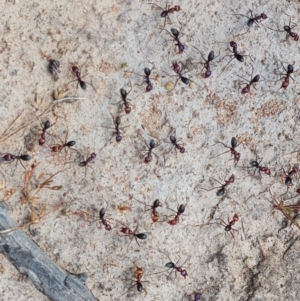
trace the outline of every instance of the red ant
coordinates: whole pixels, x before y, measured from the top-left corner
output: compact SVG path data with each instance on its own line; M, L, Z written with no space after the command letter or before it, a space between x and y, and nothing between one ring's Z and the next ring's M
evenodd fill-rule
M130 228L126 227L122 227L120 231L126 235L124 236L132 236L132 237L128 246L131 244L133 238L135 238L136 241L139 246L141 246L140 245L137 239L139 239L143 240L147 239L147 234L145 233L136 233L136 231L138 227L138 224L136 228L133 232ZM123 235L119 235L119 236L124 237Z
M173 271L174 271L176 275L176 272L181 273L179 274L185 278L188 276L187 270L181 267L177 266L177 264L178 260L176 263L173 263L169 256L165 253L159 250L156 250L163 254L167 256L170 261L171 262L166 263L165 266L165 267L169 268L167 270L155 273L153 274L165 273L163 272L170 270L171 268L170 276Z
M12 163L14 160L18 160L20 162L24 169L26 169L21 161L27 161L31 160L31 156L30 156L26 154L18 155L14 155L10 153L6 153L2 158L2 161L9 162L7 163Z
M147 153L144 159L144 163L148 164L149 163L152 161L152 154L154 154L157 158L158 156L153 151L153 149L158 147L161 144L156 144L154 140L152 138L150 141L149 146L145 139L141 136L141 137L144 141L144 143L145 143L148 150L145 150L146 153L147 151Z
M298 166L295 166L295 164L289 172L287 172L283 169L285 168L282 168L285 174L285 185L287 186L287 190L286 193L287 193L290 186L293 186L292 179L293 176L297 174L299 170ZM297 191L296 191L297 193L299 192Z
M111 226L108 222L104 217L106 212L106 208L103 207L99 212L99 217L102 223L105 227L106 230L109 231L113 228Z
M177 43L175 44L178 49L178 53L181 54L182 54L185 48L184 43L183 45L179 39L179 36L182 28L182 24L179 31L177 29L173 28L171 28L171 32L167 31L169 30L164 29L174 40ZM180 21L179 23L181 24Z
M240 62L244 62L244 56L251 56L249 55L242 55L242 53L237 51L237 43L233 41L230 42L230 47L232 47L232 49L231 51L228 47L227 49L234 54L230 55L227 55L223 57L223 59L227 56L231 56L232 58L226 65L223 69L221 73L220 74L224 72L224 71L231 61L235 58Z
M163 18L165 18L164 23L164 27L165 27L167 19L167 17L169 21L171 24L171 21L169 15L170 13L179 12L180 10L180 6L176 5L173 7L169 7L171 6L166 3L166 8L164 9L158 5L154 3L148 3L146 4L150 4L154 5L162 10L162 12L160 16Z
M238 215L236 214L234 214L233 218L230 222L228 217L228 224L225 223L227 222L223 222L225 221L221 219L223 227L224 225L225 227L225 231L230 232L230 233L234 239L234 236L232 232L231 232L232 230L237 231L237 230L232 228L232 227L239 219Z
M290 75L293 73L297 72L299 69L295 71L294 72L294 68L292 64L288 64L287 69L286 69L281 61L280 62L286 73L275 73L273 74L279 75L283 75L283 77L282 77L278 80L275 82L282 80L283 78L282 86L281 84L280 90L281 88L286 89L289 85L289 81L290 77L294 82L294 78Z
M45 124L42 124L42 132L40 138L38 140L40 146L44 145L46 141L45 137L46 133L46 132L51 126L50 121L48 120L43 123Z
M130 99L127 99L127 97L131 91L132 89L132 84L131 87L128 93L125 89L122 88L120 89L121 101L115 104L120 104L118 103L123 102L124 108L125 113L128 114L131 112Z
M247 80L245 81L249 83L243 83L241 84L246 84L246 85L241 91L242 94L245 94L250 92L250 89L253 84L259 82L260 80L260 75L256 75L253 79L253 70L255 69L252 69L252 72L250 81L249 81L246 79L240 76L237 77L239 77L245 80Z
M296 27L298 25L294 23L294 26L291 27L291 16L290 16L286 14L286 15L290 17L289 21L289 25L287 25L283 26L283 30L275 30L271 28L267 27L269 29L275 31L282 32L286 32L286 41L291 37L295 40L293 41L298 41L299 39L299 35L297 33L293 32L292 33L292 29Z
M220 55L216 56L215 55L214 51L210 51L208 55L208 57L206 60L205 58L201 51L199 49L192 45L192 47L196 49L201 55L204 61L204 63L199 63L203 65L203 67L200 73L201 73L204 68L206 70L204 74L202 75L204 78L208 78L210 77L212 72L211 71L210 63L216 58Z
M248 11L250 12L251 17L241 14L230 14L233 15L242 16L248 18L248 23L247 21L248 30L244 33L239 35L243 35L249 32L252 25L255 23L259 26L259 23L266 19L267 19L267 15L263 13L262 13L259 15L257 15L253 16L252 11L253 10Z
M174 90L179 80L181 80L185 85L189 85L191 81L197 85L199 84L197 84L188 78L183 76L182 71L182 67L177 62L173 62L172 65L172 67L173 71L178 75L170 75L173 76L178 76L178 77L173 88L170 90L168 91L170 91ZM170 76L169 73L168 75Z
M144 74L146 75L142 75L134 72L128 72L131 73L144 77L144 78L143 82L138 86L140 86L144 84L144 82L147 84L146 89L145 93L146 92L150 92L153 88L153 86L150 80L151 79L150 76L152 71L155 67L155 65L154 64L150 62L153 66L150 71L150 69L149 68L145 67L144 70Z
M114 134L116 137L116 141L117 143L121 142L123 137L122 138L122 134L120 130L121 118L120 116L116 116L114 120L114 117L112 116L115 128L110 128L102 126L100 127L103 127L107 129L111 129L115 130ZM109 141L114 137L112 135L112 137Z
M269 168L267 167L261 166L260 164L263 159L262 157L259 161L258 160L257 162L258 158L256 154L256 160L252 160L251 159L250 164L252 166L248 167L245 168L251 168L255 167L255 172L254 170L253 176L254 176L257 169L261 177L261 172L264 172L265 174L270 176L271 172Z
M172 220L168 221L169 224L173 226L177 224L178 222L179 224L179 219L180 217L185 211L186 204L182 204L178 206L177 211L177 212L174 210L170 208L167 209L169 209L177 213L176 214L176 215Z
M85 179L86 175L86 170L89 163L96 158L97 154L96 156L96 152L95 154L94 152L90 154L85 161L80 162L78 165L81 167L85 167L85 176L83 180Z
M228 180L224 180L225 182L225 184L220 183L217 179L213 178L212 179L216 181L220 184L222 185L219 187L215 187L211 189L208 190L204 188L200 188L205 190L208 191L209 191L220 188L216 193L217 196L222 196L224 195L226 191L226 187L231 184L234 183L235 178L236 177L232 174L229 178Z
M56 144L51 147L51 152L60 152L63 148L67 147L71 149L71 147L75 145L77 143L74 141L70 141L68 142L67 142L61 145L60 144Z
M86 90L87 86L86 85L87 83L83 81L81 75L81 71L80 67L76 66L72 66L72 70L73 74L77 77L77 80L80 86L83 90ZM87 75L87 74L83 76L83 77Z
M155 210L159 207L162 207L162 203L157 199L155 200L154 201L152 205L149 205L145 203L138 200L137 201L151 208L144 211L147 211L152 210L151 215L152 220L154 223L158 221L159 219L159 214L157 210Z
M141 267L137 267L136 265L136 270L135 275L136 279L135 284L132 285L128 290L123 293L120 297L127 293L130 290L136 285L137 289L138 292L142 292L142 290L144 290L146 294L147 297L147 292L145 288L143 287L142 282L147 282L145 281L141 281L143 274L143 269Z
M184 152L185 154L185 148L180 144L178 144L177 140L178 141L175 136L171 135L170 138L170 140L172 144L172 148L175 147L175 150L179 150L179 152L183 154Z
M237 139L234 137L232 137L231 142L231 147L226 145L226 144L220 141L216 141L214 142L219 143L223 145L224 147L229 148L229 151L227 151L218 155L212 158L215 158L224 154L228 152L231 152L231 154L233 157L234 163L235 165L239 162L240 158L240 153L235 150L235 148L240 144L237 144Z

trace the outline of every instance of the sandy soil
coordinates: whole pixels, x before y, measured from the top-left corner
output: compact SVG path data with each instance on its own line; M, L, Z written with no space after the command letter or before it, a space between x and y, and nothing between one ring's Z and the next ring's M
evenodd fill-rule
M289 154L299 149L299 71L293 76L286 90L280 89L282 81L274 72L282 73L288 64L294 64L294 71L300 68L299 43L290 38L285 42L285 32L270 31L288 25L290 15L294 23L299 23L299 4L295 1L204 1L180 1L181 11L169 15L173 24L166 24L166 29L181 28L184 53L178 54L171 37L159 28L165 23L160 10L144 1L52 1L27 3L9 0L2 2L0 54L1 70L0 114L2 133L0 137L1 153L25 153L32 156L32 161L23 163L27 171L36 164L28 189L29 196L25 199L22 190L25 172L21 165L2 163L1 170L5 176L1 181L1 197L12 209L14 218L20 225L40 217L42 221L23 229L53 261L71 273L88 273L87 286L99 300L193 300L189 295L196 291L203 291L202 300L299 300L299 231L296 213L287 212L293 223L267 201L276 202L269 192L270 187L278 200L286 191L283 168L287 171L299 161L298 153ZM0 300L48 300L0 254ZM206 79L201 76L201 54L191 46L196 46L206 56L212 50L218 55L212 68L212 76ZM251 8L255 16L264 12L268 17L244 35L236 36L247 31L247 18L227 14L232 13L247 14ZM242 155L236 167L229 153L217 156L227 150L220 144L214 145L217 139L230 146L231 137L236 137L240 145L235 149ZM183 74L191 80L189 87L179 80L174 90L168 92L166 87L177 80L171 68L175 60L185 68ZM148 240L136 242L119 236L122 225L148 234ZM221 72L229 60L227 47L232 40L237 41L238 51L246 53L244 64L235 59ZM252 68L263 79L247 94L241 94L243 78L251 79ZM136 266L143 267L146 292L137 292L136 287L126 292L134 283ZM144 67L150 68L155 65L152 74L153 91L146 93L142 77L129 72L143 73ZM170 261L164 252L179 266L184 266L188 273L186 280L178 273L160 273ZM260 165L270 167L271 177L262 172L252 176L253 169L245 169L256 156L263 159ZM149 143L152 138L159 144L149 165L144 162L144 138ZM234 173L235 179L223 197L216 196L216 190L206 191L219 185L212 177L223 183ZM152 224L150 209L138 201L151 205L156 198L162 202L159 222ZM125 114L124 107L114 104L120 101L120 89L130 90L131 114ZM51 153L50 145L75 140L74 151ZM60 61L59 79L55 82L47 69L49 58ZM112 116L121 115L122 142L115 142ZM45 145L39 147L40 123L47 120L54 124L47 132ZM86 92L78 87L71 66L79 66L87 86ZM187 151L183 154L170 150L169 137L173 133ZM107 206L107 218L113 228L109 233L99 222L98 211ZM175 226L168 225L179 204L186 205L185 214ZM225 232L220 220L231 220L235 213L239 216L231 235ZM284 199L294 197L299 184L296 176ZM98 155L86 169L77 165L94 152ZM48 187L34 190L55 173ZM54 103L54 95L57 100L68 96L74 100ZM297 204L297 197L284 203ZM163 7L166 2L154 2Z

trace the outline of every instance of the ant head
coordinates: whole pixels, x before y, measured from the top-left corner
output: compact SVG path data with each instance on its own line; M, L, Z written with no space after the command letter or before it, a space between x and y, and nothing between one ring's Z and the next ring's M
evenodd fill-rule
M148 164L149 163L152 161L152 157L150 154L149 156L147 155L144 160L144 163Z
M235 148L237 145L237 139L234 137L232 137L231 140L231 144L232 148Z
M215 55L214 51L211 51L208 56L208 61L212 61L215 57Z
M72 70L74 74L75 72L75 74L79 72L80 74L80 68L76 66L72 66Z
M39 145L41 146L45 144L46 141L43 135L43 138L39 138L38 142L39 140Z
M122 141L122 136L120 135L116 135L116 142L118 143Z
M152 84L150 82L146 87L146 92L150 92L153 88Z
M233 41L230 41L230 46L233 47L237 47L237 43Z
M265 174L270 176L271 172L269 168L267 167L265 167L261 169Z
M290 74L294 72L294 70L293 65L289 64L287 67L287 72Z
M171 28L171 32L174 37L177 38L179 35L179 31L177 29L173 28Z
M125 106L125 113L128 114L131 112L131 107L129 105L129 104Z
M188 277L188 274L186 270L184 269L183 268L180 274L181 274L185 279L187 275Z
M179 10L180 12L180 6L176 5L174 7L174 11L178 12Z
M300 169L296 166L293 166L293 171L297 173L299 170Z
M75 145L77 143L74 141L71 141L67 142L66 146L69 147L71 147Z
M233 219L236 223L239 219L238 215L236 214L234 214Z
M112 229L111 225L109 224L108 223L105 227L106 230L109 231Z
M97 155L96 156L96 152L95 154L94 152L90 154L90 157L93 159L95 159Z
M21 154L20 159L24 161L28 161L31 160L31 156L27 155L22 155Z
M263 19L267 19L267 15L263 13L259 16Z
M184 48L185 48L183 44L179 43L181 44L178 43L177 47L178 45L178 49L179 53L183 53L184 52Z
M249 93L250 89L250 86L247 85L242 89L241 93L244 94Z
M228 180L229 183L234 183L235 178L236 177L232 174Z

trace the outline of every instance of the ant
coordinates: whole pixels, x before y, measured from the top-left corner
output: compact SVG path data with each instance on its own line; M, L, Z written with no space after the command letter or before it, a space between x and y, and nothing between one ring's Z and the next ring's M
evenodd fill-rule
M287 69L286 69L281 61L280 62L281 64L286 73L275 73L273 74L279 75L283 75L283 77L282 77L278 80L275 82L282 80L283 78L282 86L281 84L280 90L281 88L286 89L289 85L289 78L291 78L294 82L294 78L290 75L293 73L297 72L299 69L295 71L294 72L294 68L292 64L288 64Z
M149 163L152 161L152 154L154 154L157 158L158 156L153 151L154 148L156 148L161 144L156 144L154 140L152 138L150 141L149 146L148 144L144 138L141 138L144 140L144 144L145 143L148 150L145 150L147 153L144 159L144 163L148 164Z
M124 235L118 235L122 237L126 236L130 236L131 235L132 237L128 246L129 246L133 238L135 238L136 241L139 246L141 246L140 245L137 239L139 239L143 240L147 239L147 234L145 233L136 233L138 226L138 224L136 228L133 232L130 228L126 227L122 227L120 231L126 235L122 236Z
M143 287L142 282L148 282L146 281L141 281L143 274L143 269L140 267L136 266L135 278L136 278L135 284L132 285L128 290L123 293L120 297L127 293L130 290L136 285L137 289L138 292L142 292L142 290L144 290L146 294L147 297L147 292L145 288Z
M112 129L116 131L114 133L116 136L116 141L117 143L121 142L123 137L122 136L121 132L120 131L121 118L120 116L116 116L114 120L114 118L112 115L113 121L115 128L110 128L102 126L100 126L108 129ZM114 137L112 135L112 137L109 141Z
M150 80L150 76L152 71L155 67L154 63L149 62L154 66L150 69L146 67L144 69L144 74L146 75L142 75L134 72L128 72L131 73L144 77L144 80L143 81L139 86L143 85L144 81L147 84L146 89L145 93L146 92L150 92L153 88L153 86Z
M10 163L14 161L14 160L18 160L17 162L19 161L25 170L26 170L26 169L23 164L22 161L27 161L31 160L31 156L30 156L26 154L18 155L14 155L10 153L7 153L2 157L2 161Z
M263 159L262 157L259 161L258 160L257 162L258 158L256 154L256 160L251 160L250 163L251 166L246 168L251 168L255 167L255 172L254 170L253 176L254 176L257 169L261 177L261 172L264 172L265 174L270 176L271 172L269 168L268 167L264 167L260 165L260 164Z
M169 256L165 253L159 250L156 250L167 256L170 261L171 262L166 263L165 265L168 269L164 271L156 273L155 274L163 273L171 269L170 276L173 271L174 271L176 275L176 272L181 273L179 274L185 278L187 278L185 277L189 275L188 274L186 270L184 268L177 266L177 264L178 260L176 263L173 263Z
M235 165L239 162L240 158L240 153L235 150L235 148L240 144L237 144L237 139L234 137L232 137L231 140L231 147L226 145L226 144L220 141L215 141L217 145L217 143L221 143L224 147L229 148L229 151L227 151L216 156L217 157L212 157L215 158L224 154L228 152L231 152L231 154L233 157L234 163Z
M204 56L202 53L199 49L192 45L192 47L196 49L201 55L204 61L204 63L199 63L203 65L203 67L200 73L201 73L204 68L206 70L204 74L202 75L204 78L208 78L210 77L212 72L211 71L210 63L216 58L220 55L216 56L215 55L214 51L210 51L206 60Z
M160 16L163 18L165 18L164 23L164 29L167 21L167 18L171 24L171 21L169 15L170 13L179 12L180 10L180 6L176 5L173 7L169 7L171 6L166 3L166 8L164 9L158 5L154 3L148 3L146 4L150 4L154 5L162 10L162 12Z
M81 71L80 67L76 66L72 66L72 70L73 74L77 77L77 80L80 86L83 90L86 90L87 86L86 85L87 83L82 80L83 77L87 75L87 74L82 77L81 76Z
M240 62L244 62L244 56L251 56L249 55L242 55L242 53L237 51L237 43L233 41L230 41L230 47L232 47L232 50L231 50L228 48L226 49L233 53L232 55L227 55L223 57L225 58L227 56L231 56L232 58L223 69L221 73L223 73L224 72L226 68L233 59L235 58Z
M78 165L81 167L85 167L85 176L83 180L85 179L86 175L86 170L88 166L89 163L96 158L97 154L96 156L96 152L95 154L94 152L90 154L85 161L80 162Z
M285 172L284 168L282 168L285 174L285 185L287 186L287 190L286 194L287 193L290 186L293 186L292 179L292 177L298 173L299 169L297 166L293 166L291 170L289 172Z
M158 221L159 219L159 214L157 210L155 210L159 207L162 207L162 203L157 199L155 200L154 201L152 205L149 205L145 203L138 200L137 201L151 208L144 211L147 211L152 210L151 215L152 220L154 223Z
M257 76L253 77L253 73L254 69L252 67L252 72L250 81L249 81L246 79L240 76L237 76L247 81L249 83L243 83L241 84L246 84L246 85L241 91L242 94L245 94L250 92L250 89L253 84L259 82L260 80L260 75L255 75Z
M227 225L225 221L221 219L223 227L224 225L225 227L225 231L230 232L230 233L234 239L234 236L232 232L231 232L232 230L237 231L237 230L232 228L232 227L239 219L238 215L236 214L235 213L231 221L230 222L228 217L228 223Z
M298 25L294 23L294 24L291 28L291 16L290 16L286 14L286 15L290 17L289 21L289 25L287 25L283 26L283 30L275 30L271 28L267 27L269 29L275 31L282 32L286 32L286 37L285 41L286 41L291 37L295 40L293 41L298 41L299 39L299 35L297 33L293 32L292 33L292 29L296 27Z
M38 140L40 146L44 145L46 141L45 136L46 132L51 126L50 121L48 120L44 122L45 123L41 125L42 127L42 132L40 138Z
M233 15L242 16L248 18L247 27L248 25L248 30L244 33L238 36L243 35L249 32L252 25L255 23L259 26L259 23L266 19L267 19L267 15L263 13L262 13L259 15L257 15L253 16L252 11L253 10L248 11L250 12L251 17L241 14L230 14Z
M109 231L113 228L111 226L108 222L104 217L106 212L106 208L103 207L99 212L99 217L100 219L102 224L104 225L106 230Z
M219 187L215 187L211 189L208 190L204 188L200 188L205 190L208 191L209 191L220 188L216 193L217 196L222 196L224 195L226 191L226 187L231 184L234 183L235 177L233 174L228 178L230 179L226 180L224 178L225 184L220 183L217 179L211 178L218 182L218 183L222 185Z
M179 39L179 36L182 28L182 24L179 31L176 29L175 28L171 28L171 32L170 33L167 29L163 29L173 38L173 40L177 43L175 44L178 49L178 53L181 54L182 54L185 48L184 43L183 45ZM180 21L179 23L181 24Z
M174 90L179 80L181 80L185 85L189 85L191 81L191 80L186 77L183 76L182 72L182 68L176 61L172 63L172 67L173 71L177 74L178 77L173 88L170 90L168 91L170 91ZM175 76L177 75L173 75L171 76Z
M171 135L170 138L170 140L172 144L172 149L174 146L176 151L179 150L179 152L183 154L184 152L185 154L185 148L180 144L178 144L177 140L178 141L175 136Z
M179 223L180 214L181 215L183 214L185 210L186 205L182 204L178 206L177 211L177 212L174 210L170 208L167 209L169 209L177 213L176 214L176 215L172 220L168 221L169 224L173 226L177 224L178 223Z
M76 141L69 141L67 142L66 142L60 145L61 144L56 144L52 146L51 147L51 152L55 152L56 153L60 152L63 148L68 147L70 149L72 149L72 145L73 147L76 143ZM74 148L73 150L75 150Z
M192 296L193 294L193 300L191 301L200 301L201 299L202 293L195 292L193 293L188 295L188 296Z
M132 84L131 87L128 93L126 90L122 88L120 89L121 101L115 104L120 104L118 103L123 102L124 108L125 113L128 114L131 112L131 108L129 99L127 99L127 97L131 91L132 89Z

